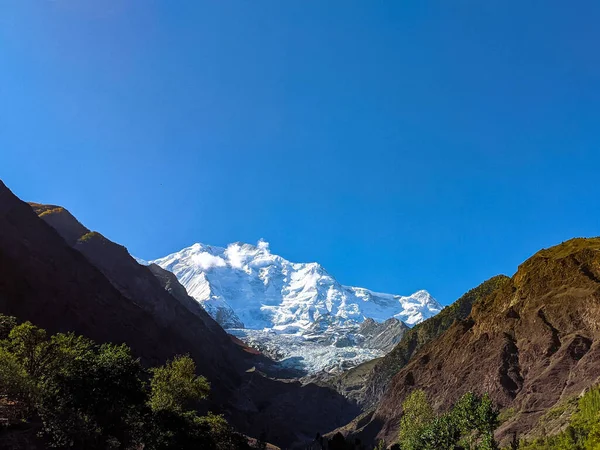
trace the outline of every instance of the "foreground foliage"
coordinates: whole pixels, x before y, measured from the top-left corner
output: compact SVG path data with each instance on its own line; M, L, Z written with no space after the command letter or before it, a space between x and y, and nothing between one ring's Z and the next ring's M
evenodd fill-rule
M15 424L25 421L41 421L43 438L49 447L85 449L133 449L158 450L181 449L205 449L224 450L249 448L244 437L235 433L222 416L211 414L200 416L196 413L197 403L208 395L210 384L202 377L196 376L195 362L187 356L179 356L161 367L145 370L126 345L96 344L90 340L70 333L48 336L46 332L28 322L18 325L14 319L0 315L0 401L10 412L9 423Z
M416 390L403 402L403 415L401 419L399 435L399 445L402 450L454 450L460 449L493 450L498 448L494 438L494 431L498 425L498 412L488 395L478 396L472 393L467 393L457 401L449 412L439 416L435 415L433 409L428 401L425 393L421 390Z

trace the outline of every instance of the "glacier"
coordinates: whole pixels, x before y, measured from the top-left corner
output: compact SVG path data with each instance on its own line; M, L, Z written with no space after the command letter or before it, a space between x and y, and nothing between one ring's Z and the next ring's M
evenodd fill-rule
M376 340L359 328L364 321L372 319L375 323L386 323L386 329L401 330L397 324L412 326L438 313L442 307L427 291L421 290L407 296L379 293L363 288L342 285L318 263L294 263L272 253L268 243L262 240L255 245L237 242L223 248L197 243L180 251L150 262L174 273L189 294L199 302L213 318L232 334L284 364L297 367L307 373L322 371L339 371L384 354L389 348L371 344ZM370 333L384 333L380 327Z

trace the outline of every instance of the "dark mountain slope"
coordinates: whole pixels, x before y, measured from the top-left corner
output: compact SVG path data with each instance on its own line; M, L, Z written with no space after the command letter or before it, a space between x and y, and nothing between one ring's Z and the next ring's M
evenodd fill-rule
M98 233L89 232L64 209L34 205L42 218L38 217L31 206L21 201L0 181L0 312L31 321L52 333L71 331L87 336L99 342L126 342L146 364L158 365L177 354L189 354L195 359L199 371L211 381L211 408L226 415L233 425L246 434L256 436L266 429L270 441L287 447L313 437L314 431L330 429L345 423L357 414L357 410L333 390L313 385L303 386L295 382L283 382L266 377L260 369L265 357L254 355L237 345L193 302L175 279L153 267L140 266L130 257L125 248L111 242ZM62 230L63 238L49 223ZM255 366L260 370L245 371Z
M422 347L394 377L372 417L367 417L359 424L357 420L350 428L355 433L362 430L363 436L376 434L390 442L396 437L402 402L408 393L417 388L422 388L427 392L438 410L445 410L466 391L488 392L501 407L509 408L513 415L500 428L498 434L501 439L516 433L523 436L534 430L539 419L552 407L577 395L599 381L600 371L600 238L588 239L574 239L552 248L541 251L521 265L513 277L476 303L467 319L453 324L445 333Z
M171 294L185 308L206 326L209 330L223 338L226 334L222 328L199 304L196 300L189 296L184 286L180 284L176 276L172 273L155 264L147 266L150 271L157 279L164 290ZM232 339L228 335L226 339Z
M209 378L219 378L223 383L232 381L230 377L237 378L236 374L260 362L253 357L247 354L238 346L234 344L224 331L196 302L183 296L184 288L180 285L174 288L181 295L173 296L165 288L168 283L172 290L175 280L162 273L139 264L128 252L126 248L107 239L100 233L90 231L64 208L52 205L31 204L35 212L64 238L66 242L85 256L89 262L99 269L113 285L126 297L146 311L163 327L176 330L177 335L189 343L188 347L199 363L199 371ZM162 278L156 277L154 272L159 273ZM216 389L220 388L220 383L216 383ZM165 285L160 284L163 279Z
M22 320L29 320L53 332L73 331L90 337L98 341L128 342L148 363L156 364L178 352L187 352L190 348L181 344L171 331L161 326L139 306L127 300L111 284L101 272L89 263L81 253L69 247L54 229L38 218L30 206L19 200L0 180L0 312L16 316Z

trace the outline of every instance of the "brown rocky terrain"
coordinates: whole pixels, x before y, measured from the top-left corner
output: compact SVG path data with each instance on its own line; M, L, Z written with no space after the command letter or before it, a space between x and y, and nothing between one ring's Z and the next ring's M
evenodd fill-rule
M489 393L494 401L505 411L505 421L498 430L498 437L502 440L515 433L521 436L535 434L539 421L550 409L566 402L600 380L600 238L588 239L574 239L552 248L540 251L520 266L516 274L507 282L499 283L494 290L474 303L469 317L456 322L440 336L424 345L393 378L376 409L359 417L343 429L344 433L370 439L381 438L390 443L396 439L403 400L414 389L425 389L438 412L445 410L465 392Z
M435 339L448 329L455 321L465 319L470 314L473 304L490 293L500 285L510 280L505 275L498 275L484 282L464 295L456 301L443 309L440 313L413 327L394 332L394 339L399 338L399 342L383 357L366 362L356 367L337 375L322 374L313 378L321 383L331 386L343 395L355 402L365 410L369 410L375 407L385 392L392 378L411 358L421 347ZM379 324L380 328L385 324Z

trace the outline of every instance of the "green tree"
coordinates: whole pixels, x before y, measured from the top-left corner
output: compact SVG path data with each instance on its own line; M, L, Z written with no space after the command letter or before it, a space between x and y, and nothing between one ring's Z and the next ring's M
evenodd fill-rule
M406 399L402 404L403 414L400 424L399 437L399 444L403 450L418 450L423 448L424 443L422 437L423 433L434 417L433 409L427 399L425 392L422 390L414 390Z
M44 423L44 430L54 446L94 449L127 448L140 442L142 438L143 418L147 395L143 382L144 372L138 360L133 358L128 347L124 345L103 344L99 347L87 345L85 341L63 337L63 344L72 343L75 347L64 348L65 353L74 357L70 360L63 355L64 365L57 371L49 374L43 382L43 394L39 402L38 411Z
M197 422L208 427L209 433L214 444L214 448L217 450L230 450L234 449L243 450L250 450L250 447L245 437L235 432L226 420L220 415L209 413L208 414L197 419Z
M29 416L33 407L35 397L36 387L34 382L28 374L17 357L6 349L0 346L0 401L4 400L9 401L16 405L12 408L9 420L16 421L22 420Z
M461 434L460 430L451 414L445 414L432 420L423 428L421 435L421 446L420 448L428 450L455 449L460 438Z
M164 366L152 369L153 376L151 382L151 392L149 404L153 411L166 410L180 413L191 409L194 403L207 397L211 386L203 376L196 376L196 369L194 361L188 356L177 356L172 361L168 361Z
M464 447L469 449L490 450L495 450L497 445L494 439L494 432L498 425L498 420L499 412L487 394L481 397L471 392L467 392L456 403L452 409L451 414L462 435L461 444Z
M423 391L415 390L404 402L399 434L399 445L404 450L451 450L458 449L497 450L497 445L494 439L494 432L498 424L498 412L488 395L480 397L472 393L468 393L462 396L446 414L436 417Z
M216 449L216 440L211 435L211 424L204 421L193 413L182 413L164 409L154 411L148 416L148 420L146 425L147 429L145 440L145 450L175 450Z
M488 394L487 393L479 398L479 403L475 412L476 414L476 432L479 434L481 441L478 448L482 450L496 450L498 446L494 438L494 432L499 424L499 410L495 406Z
M54 362L56 355L56 348L47 338L46 331L33 325L29 321L12 328L8 336L8 340L7 344L9 349L19 360L29 375L35 378L40 377L48 367L48 366Z
M0 402L9 406L13 416L20 420L36 416L41 419L46 443L51 447L97 450L116 449L175 450L249 450L246 438L235 432L222 416L210 414L199 417L194 409L197 402L208 395L209 385L205 378L196 375L194 361L187 356L177 357L163 366L149 371L145 370L126 345L96 344L91 340L72 334L57 334L49 337L45 331L28 322L18 325L14 319L0 315L0 358Z

